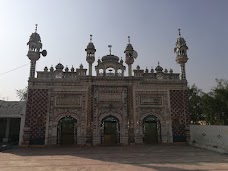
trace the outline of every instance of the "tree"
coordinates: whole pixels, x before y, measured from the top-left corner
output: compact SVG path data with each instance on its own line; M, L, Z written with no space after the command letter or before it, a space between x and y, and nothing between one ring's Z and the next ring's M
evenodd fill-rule
M23 89L16 90L17 97L21 100L19 101L25 101L27 98L28 87L26 87Z
M205 120L205 114L204 116L203 112L202 97L203 93L201 89L200 89L194 84L190 87L188 87L189 106L189 108L191 116L191 120L194 124L197 123L199 122L197 121Z
M215 125L224 125L224 124L228 125L228 81L221 79L216 79L217 85L216 87L212 89L209 93L203 95L202 98L203 108L203 112L206 116L206 121L208 124Z

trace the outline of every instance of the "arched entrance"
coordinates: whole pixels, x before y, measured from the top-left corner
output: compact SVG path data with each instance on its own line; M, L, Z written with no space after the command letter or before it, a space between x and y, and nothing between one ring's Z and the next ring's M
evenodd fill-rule
M116 117L109 115L111 116L108 116L102 119L101 124L101 144L118 144L120 141L120 128L119 121Z
M148 144L156 144L160 141L161 133L160 134L161 130L161 127L160 122L158 118L152 115L150 115L146 117L143 120L143 135L144 135L143 139L143 143Z
M73 118L70 116L65 116L65 117L60 119L58 123L58 129L57 127L58 136L57 140L58 142L56 143L61 144L76 144L77 142L77 120Z

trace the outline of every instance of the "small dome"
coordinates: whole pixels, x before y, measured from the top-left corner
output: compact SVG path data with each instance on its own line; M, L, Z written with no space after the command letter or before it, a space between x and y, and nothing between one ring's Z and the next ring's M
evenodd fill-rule
M95 49L95 47L93 43L91 42L89 42L88 46L87 44L87 49Z
M154 73L154 69L152 67L150 72L153 73Z
M65 67L65 72L68 72L69 70L68 66Z
M172 75L173 71L172 68L171 70L170 68L169 73L171 73Z
M53 66L51 66L50 69L51 72L55 71L54 70Z
M123 60L121 56L121 58L120 63L123 64Z
M138 64L136 68L138 70L140 70L140 66Z
M119 61L119 57L118 57L114 55L108 54L110 55L107 55L102 57L102 61L114 61L118 62Z
M183 46L186 45L186 42L184 38L182 37L178 37L176 43L177 47L179 44L179 46Z
M60 63L58 63L55 68L57 69L55 70L63 70L64 66Z
M163 71L166 73L168 73L168 70L166 69Z
M145 72L145 73L149 73L149 71L146 67Z
M134 50L132 45L129 43L126 48L125 51L125 52L128 51L133 51Z
M47 66L45 66L44 71L45 72L49 71L48 70Z
M158 62L158 65L155 69L156 72L162 72L163 70L163 69L159 64Z
M81 63L79 67L81 69L83 69L83 65Z
M29 42L41 42L41 39L39 34L35 32L36 33L32 33L30 37Z
M75 72L73 71L75 70L73 66L72 65L71 72Z

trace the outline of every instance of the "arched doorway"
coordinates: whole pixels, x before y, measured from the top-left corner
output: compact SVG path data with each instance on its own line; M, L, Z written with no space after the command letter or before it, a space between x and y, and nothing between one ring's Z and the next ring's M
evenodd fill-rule
M70 116L65 116L65 117L60 119L58 123L58 132L57 130L58 134L57 143L60 144L76 144L77 142L77 120L73 118Z
M101 124L101 144L118 144L120 141L120 128L119 121L116 117L109 115L111 116L108 116L102 119Z
M161 127L159 119L153 115L150 115L146 117L143 120L143 135L144 135L143 139L143 143L148 144L156 144L160 141L161 133Z

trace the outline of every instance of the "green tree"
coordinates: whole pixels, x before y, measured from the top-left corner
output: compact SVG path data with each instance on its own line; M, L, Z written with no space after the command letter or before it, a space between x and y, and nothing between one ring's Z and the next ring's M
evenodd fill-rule
M216 87L212 89L209 93L203 95L202 98L203 108L203 112L206 116L206 121L208 124L215 125L224 125L224 124L228 125L228 83L226 80L222 79L216 79L217 85Z
M199 89L194 83L192 86L188 87L189 106L189 108L191 116L191 120L194 124L197 123L199 122L197 121L205 120L205 117L203 113L203 109L202 98L203 93L201 89Z

